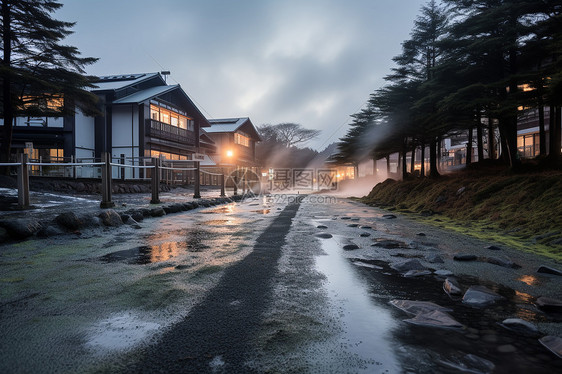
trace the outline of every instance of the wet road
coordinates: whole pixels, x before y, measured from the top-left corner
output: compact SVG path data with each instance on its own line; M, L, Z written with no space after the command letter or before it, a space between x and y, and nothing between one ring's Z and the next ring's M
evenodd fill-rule
M0 314L0 372L76 372L361 373L438 373L471 372L550 373L562 370L562 361L539 344L537 338L511 332L498 325L505 318L518 317L535 323L542 335L562 335L562 315L539 310L534 303L538 296L560 297L560 278L535 272L540 263L560 267L550 260L502 248L501 253L522 266L518 270L481 262L461 263L453 260L454 254L470 252L482 257L490 244L416 223L403 217L389 218L386 212L348 200L334 197L282 195L249 199L241 203L174 214L142 222L140 230L126 227L117 230L85 232L80 236L37 240L0 246L1 293ZM477 310L446 294L442 288L444 278L433 273L417 278L405 278L390 265L406 259L417 259L431 270L451 270L464 290L472 285L485 285L503 296L502 302ZM451 316L465 326L456 330L411 325L403 321L411 317L389 304L392 299L428 300L452 309ZM427 262L428 255L441 255L443 263ZM334 237L323 240L314 236L322 231Z

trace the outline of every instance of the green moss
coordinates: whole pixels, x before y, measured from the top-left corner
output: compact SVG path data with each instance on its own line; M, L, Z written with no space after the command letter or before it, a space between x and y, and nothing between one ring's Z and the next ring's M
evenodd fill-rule
M448 229L511 246L523 250L562 260L562 245L558 244L562 235L562 172L553 172L534 174L510 175L495 171L480 170L460 172L435 179L412 179L404 181L386 181L375 186L369 194L360 201L369 205L387 208L397 208L402 212L414 212L413 217L421 219L417 213L424 211L434 211L440 215L423 218L424 222Z

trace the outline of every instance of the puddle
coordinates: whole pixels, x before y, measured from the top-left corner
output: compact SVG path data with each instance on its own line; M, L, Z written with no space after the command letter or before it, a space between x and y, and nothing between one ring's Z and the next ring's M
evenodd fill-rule
M259 210L255 210L249 211L253 213L264 214L268 214L270 213L270 209L261 209Z
M115 351L113 350L123 351L128 350L147 340L151 336L158 331L161 326L157 323L146 321L134 314L128 313L114 315L107 319L99 322L91 328L85 343L85 346L91 349L106 351Z
M208 209L200 211L200 213L205 214L224 214L233 213L234 211L235 205L233 204L229 204L219 208L211 209L213 210L208 210Z
M174 257L178 256L181 252L185 252L186 245L176 242L166 242L159 245L147 246L141 246L134 248L113 252L103 256L99 259L106 263L123 262L134 265L141 265L166 261Z
M343 326L343 331L335 344L343 352L360 359L363 364L353 372L359 373L386 372L399 372L399 365L391 346L391 330L396 326L397 322L388 310L370 297L365 283L353 270L354 265L341 256L341 249L336 240L330 239L321 241L325 255L317 257L317 269L326 276L326 289L335 309L340 311L339 315ZM317 358L327 367L331 367L331 360L337 368L337 358L330 355Z

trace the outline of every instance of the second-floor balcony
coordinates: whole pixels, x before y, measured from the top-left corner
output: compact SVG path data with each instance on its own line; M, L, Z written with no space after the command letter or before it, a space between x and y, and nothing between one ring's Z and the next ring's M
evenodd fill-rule
M155 120L147 119L146 121L145 134L148 136L161 139L172 141L183 144L190 145L195 145L195 135L193 132Z

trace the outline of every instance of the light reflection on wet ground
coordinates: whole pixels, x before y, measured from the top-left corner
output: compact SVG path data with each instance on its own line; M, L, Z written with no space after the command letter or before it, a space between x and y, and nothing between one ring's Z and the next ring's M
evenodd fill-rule
M337 241L333 239L321 241L325 255L317 257L317 269L327 277L325 285L334 308L340 311L340 320L344 326L342 334L338 338L340 349L357 356L363 363L363 367L355 368L357 373L364 373L381 372L385 370L393 373L399 371L399 365L391 347L391 332L395 327L397 322L386 308L380 305L380 301L370 298L365 286L364 281L355 274L351 264L339 254L341 249ZM336 357L320 357L326 367L330 367L330 360ZM336 368L340 363L334 362Z

